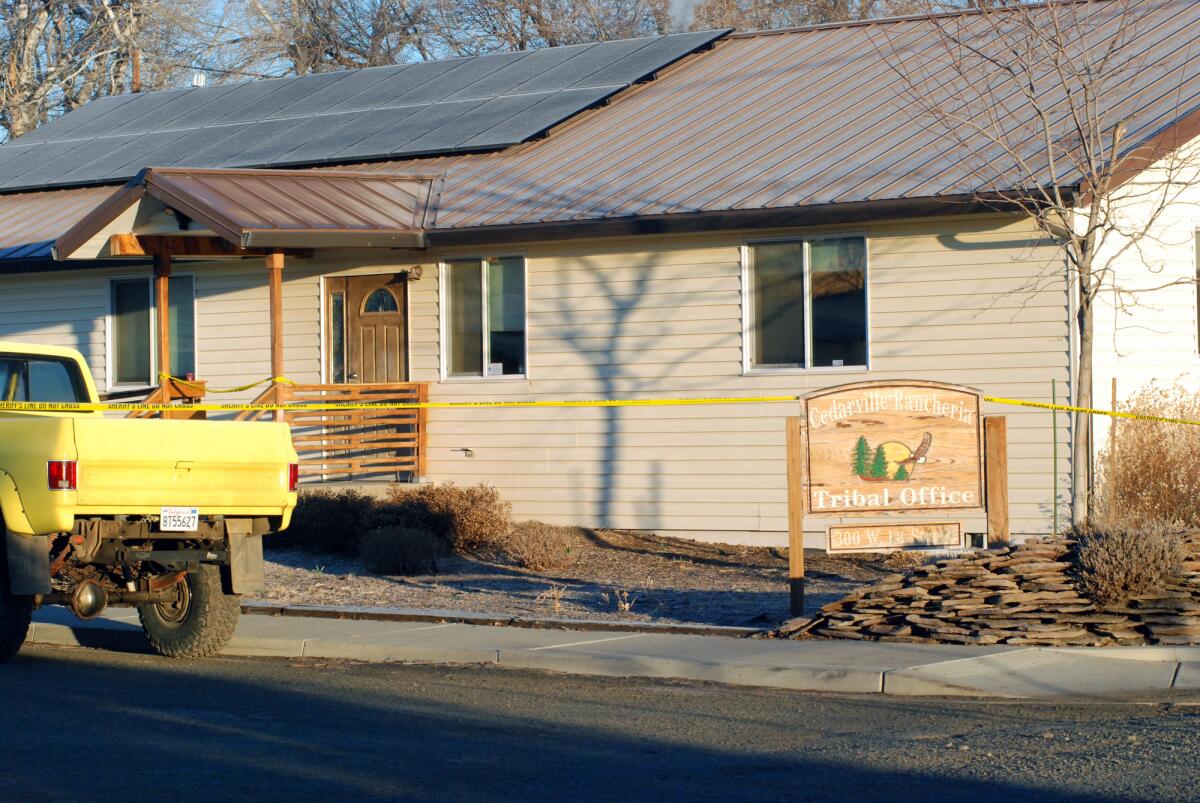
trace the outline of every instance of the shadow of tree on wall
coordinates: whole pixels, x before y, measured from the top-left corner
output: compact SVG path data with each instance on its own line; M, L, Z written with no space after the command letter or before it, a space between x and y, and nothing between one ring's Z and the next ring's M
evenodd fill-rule
M687 300L667 308L659 291L651 292L650 282L666 278L657 272L664 262L659 254L647 253L632 256L630 265L609 268L597 263L602 257L578 257L566 269L577 277L576 282L593 285L598 293L590 298L603 302L604 320L593 326L579 320L579 311L572 306L573 298L560 296L552 301L553 323L548 324L558 341L570 348L591 371L591 378L599 389L598 398L614 399L669 395L705 390L704 379L687 380L677 375L680 368L717 346L730 332L719 331L717 322L711 334L686 336L697 343L671 352L671 363L642 362L638 356L684 338L672 330L671 311L687 307ZM604 407L602 415L602 445L598 468L599 482L591 525L599 527L617 526L613 511L619 495L617 484L625 454L627 407ZM663 461L654 459L648 477L648 500L638 504L638 515L644 529L662 528ZM648 310L660 310L664 319L645 323L656 325L647 333L639 334L631 327L636 313ZM662 367L652 375L637 376L636 368L654 364ZM611 272L625 272L633 268L633 279L614 279ZM740 303L740 294L734 290L729 303ZM598 336L608 345L605 349L595 347ZM613 249L608 254L615 256L623 252Z

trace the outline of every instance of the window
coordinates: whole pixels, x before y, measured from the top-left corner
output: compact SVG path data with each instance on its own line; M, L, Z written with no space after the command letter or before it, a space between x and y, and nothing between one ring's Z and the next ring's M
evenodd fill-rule
M369 295L364 304L363 313L395 313L399 311L398 304L396 298L390 290L383 287L376 289Z
M863 367L867 362L866 244L863 237L839 237L818 239L752 243L748 247L747 281L749 368Z
M525 265L522 257L506 257L486 260L473 259L448 261L444 267L444 292L445 312L443 320L446 375L451 377L524 375L526 370L525 303Z
M156 341L151 278L113 279L111 286L111 350L110 383L114 385L144 385L157 384L157 369L154 345ZM194 282L192 276L171 276L168 282L169 308L168 326L171 374L185 376L196 371L195 350Z
M0 354L0 400L7 402L87 402L88 398L78 366L72 361L47 358Z
M151 284L149 279L140 278L114 281L112 285L112 362L111 373L114 384L151 384Z
M336 383L346 383L346 339L345 292L330 293L331 339L330 345L331 355L331 380Z

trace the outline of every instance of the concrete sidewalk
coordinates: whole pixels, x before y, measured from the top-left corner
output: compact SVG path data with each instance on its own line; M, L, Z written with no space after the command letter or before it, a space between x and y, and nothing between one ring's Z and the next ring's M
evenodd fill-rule
M1174 690L1200 690L1200 647L1084 649L979 647L829 640L784 641L642 632L611 633L411 621L362 621L294 616L244 615L225 655L463 664L484 664L576 674L681 679L794 690L922 696L980 696L1016 698L1147 696ZM94 622L79 622L65 608L49 607L38 612L27 642L131 650L148 650L133 609L111 609Z

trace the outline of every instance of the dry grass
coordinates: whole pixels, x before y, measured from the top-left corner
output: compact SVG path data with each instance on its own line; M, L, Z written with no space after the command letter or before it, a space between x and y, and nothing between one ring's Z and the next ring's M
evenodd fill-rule
M498 544L499 549L520 567L537 572L562 569L573 561L578 554L578 550L572 551L573 540L570 529L533 521L517 524Z
M548 603L552 604L554 613L560 613L563 609L563 600L566 587L555 584L552 584L549 588L537 595L535 599L535 604L544 604Z
M492 554L502 550L504 540L512 527L510 504L502 500L497 489L482 484L470 487L461 487L449 483L440 485L424 485L413 488L400 485L392 485L388 491L388 503L381 515L390 517L397 523L429 530L446 538L456 551L465 554Z
M620 589L613 589L611 593L603 593L600 595L603 603L607 605L611 602L618 613L630 613L639 598L638 594L632 595L627 591Z
M1184 544L1178 529L1161 523L1132 528L1110 523L1093 523L1069 533L1076 541L1074 553L1077 579L1081 590L1099 606L1121 605L1133 597L1162 592L1167 584L1181 572L1184 555Z
M369 572L379 575L410 575L436 573L438 560L444 558L449 551L443 539L427 530L398 527L386 527L370 531L362 540L360 554L364 567Z
M1110 437L1098 460L1098 489L1094 502L1095 516L1113 526L1137 528L1165 521L1184 527L1200 527L1200 426L1173 423L1114 419L1116 438ZM1152 386L1139 392L1123 409L1143 414L1200 421L1200 396L1178 386L1162 388Z
M896 550L889 553L881 560L880 564L890 569L899 570L913 569L926 563L929 557L926 553L909 550Z

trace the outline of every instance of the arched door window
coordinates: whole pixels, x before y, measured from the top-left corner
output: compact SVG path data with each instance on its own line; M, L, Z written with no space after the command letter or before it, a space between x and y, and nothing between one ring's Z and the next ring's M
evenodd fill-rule
M370 293L364 302L363 313L395 313L399 311L397 300L394 294L387 287L379 287Z

